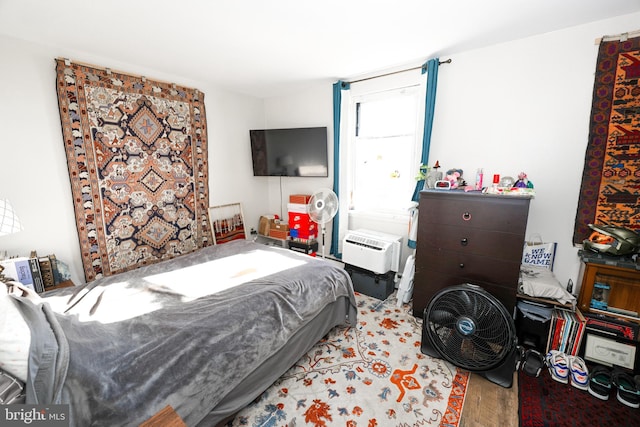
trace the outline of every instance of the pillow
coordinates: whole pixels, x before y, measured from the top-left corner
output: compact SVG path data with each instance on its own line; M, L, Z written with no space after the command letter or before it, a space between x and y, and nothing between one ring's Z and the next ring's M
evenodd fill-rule
M28 365L29 351L31 342L30 329L28 325L15 304L14 297L9 295L9 286L14 285L13 283L7 284L0 282L0 369L1 369L13 375L21 381L26 382Z
M554 299L564 304L570 303L575 306L576 301L576 297L567 291L556 278L552 271L545 267L521 264L519 290L523 294L535 297Z

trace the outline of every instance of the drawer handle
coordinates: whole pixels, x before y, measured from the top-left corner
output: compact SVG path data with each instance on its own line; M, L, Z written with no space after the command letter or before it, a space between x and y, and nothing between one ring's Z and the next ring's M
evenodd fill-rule
M460 263L459 266L461 269L464 268L464 263Z
M467 246L468 244L468 239L466 238L462 238L460 242L462 246Z
M462 218L464 221L468 221L471 220L471 214L468 212L466 212L462 214Z

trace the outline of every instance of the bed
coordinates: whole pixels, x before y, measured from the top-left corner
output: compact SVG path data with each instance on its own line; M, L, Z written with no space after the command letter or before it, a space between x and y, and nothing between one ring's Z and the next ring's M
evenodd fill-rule
M27 403L51 404L67 402L70 406L71 425L84 426L138 425L170 405L188 426L219 424L248 404L290 367L331 329L338 325L356 325L356 309L352 283L345 270L330 262L278 248L243 240L210 247L167 261L97 280L81 287L60 289L43 294L42 304L23 298L14 298L16 305L32 331L26 382Z

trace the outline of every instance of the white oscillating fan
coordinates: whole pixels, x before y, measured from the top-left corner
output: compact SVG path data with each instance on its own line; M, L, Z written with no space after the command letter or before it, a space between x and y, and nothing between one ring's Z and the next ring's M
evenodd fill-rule
M321 226L322 236L322 256L324 259L325 253L325 224L332 220L339 208L338 197L333 191L327 188L321 188L312 194L308 207L308 213L311 219L312 220Z

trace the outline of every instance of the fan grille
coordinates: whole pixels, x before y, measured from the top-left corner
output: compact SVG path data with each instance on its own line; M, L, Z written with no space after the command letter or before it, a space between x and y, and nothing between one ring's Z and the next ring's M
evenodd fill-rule
M515 345L516 335L513 321L502 304L491 295L481 288L465 285L446 289L435 295L428 306L424 320L428 335L435 349L447 360L457 366L470 371L485 371L501 364Z
M323 224L331 220L337 212L338 208L338 199L335 193L329 189L320 189L313 194L310 200L309 205L308 212L312 220L318 223Z

